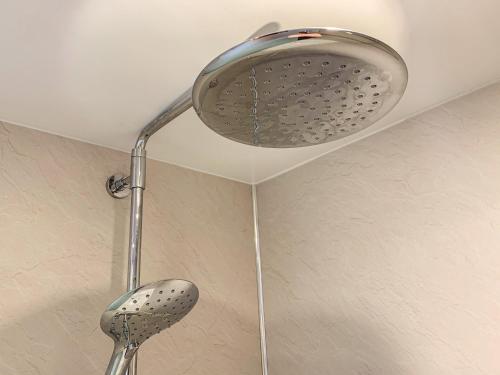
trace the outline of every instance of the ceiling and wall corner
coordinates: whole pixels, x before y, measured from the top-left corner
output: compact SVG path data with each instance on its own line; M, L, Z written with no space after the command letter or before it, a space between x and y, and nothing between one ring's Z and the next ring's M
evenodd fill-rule
M203 67L220 53L238 43L264 24L272 21L281 23L282 29L309 26L329 26L352 29L379 38L396 49L407 62L410 75L407 93L392 113L364 132L329 144L298 149L261 149L235 143L220 137L204 126L191 109L152 138L148 146L150 158L249 183L260 182L319 156L381 130L412 115L500 78L500 55L494 47L500 28L495 16L500 12L500 3L494 0L454 1L361 0L354 5L350 0L329 1L317 0L312 7L308 2L283 0L244 2L231 1L170 3L165 1L71 1L49 0L43 2L3 0L0 16L0 48L2 55L0 66L0 119L13 123L129 152L140 129L189 86Z
M435 375L450 374L471 375L500 373L498 350L500 343L500 285L499 281L500 175L500 84L496 84L422 114L386 131L325 156L258 186L258 198L267 341L270 374L302 375L307 374L336 374Z

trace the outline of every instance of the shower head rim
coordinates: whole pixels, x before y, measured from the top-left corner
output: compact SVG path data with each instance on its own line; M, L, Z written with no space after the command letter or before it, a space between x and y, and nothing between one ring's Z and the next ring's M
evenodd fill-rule
M309 41L326 42L349 42L356 48L370 48L391 61L391 66L396 67L394 71L397 78L396 82L389 92L390 98L389 103L375 120L370 122L370 126L394 108L401 98L406 88L408 80L408 69L404 60L396 50L387 44L380 40L362 33L346 29L327 27L310 27L308 28L292 29L259 36L239 44L216 57L203 69L196 79L192 91L192 103L197 114L207 127L219 134L231 140L247 145L271 148L280 148L310 146L315 144L289 145L255 144L221 133L219 124L212 124L206 117L204 112L202 95L206 94L207 86L213 83L217 85L217 79L228 69L257 56L267 54L279 48L295 47L297 42L308 41L303 45L310 46ZM343 137L338 136L335 140Z
M323 39L336 41L336 38L343 37L350 40L356 39L360 41L383 50L391 55L401 63L408 75L408 70L405 61L399 53L392 47L381 40L363 33L348 29L329 27L307 27L305 28L289 29L258 36L244 41L223 52L209 62L198 75L193 86L192 94L193 106L195 103L195 95L197 86L201 84L200 80L204 74L214 69L218 60L225 56L229 55L234 51L253 42L260 41L267 41L271 42L282 39L287 38L291 44L299 39L306 38L312 39L314 34L318 34ZM246 54L230 60L224 65L237 63L241 60L249 58L251 54ZM258 49L259 52L267 49L263 46ZM296 38L291 37L296 35Z

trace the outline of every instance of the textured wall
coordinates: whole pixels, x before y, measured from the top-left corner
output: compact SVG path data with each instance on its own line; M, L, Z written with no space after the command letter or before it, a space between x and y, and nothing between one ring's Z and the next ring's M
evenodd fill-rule
M494 85L433 110L262 184L258 187L270 373L293 375L324 374L417 375L500 374L500 85Z
M98 327L100 315L108 303L122 293L125 283L128 218L128 200L112 200L104 190L104 181L112 172L128 170L128 155L107 149L5 124L0 124L0 374L5 375L103 375L112 349L112 342ZM246 185L153 161L148 164L148 189L145 194L145 209L142 278L143 283L164 278L184 278L194 281L200 289L200 300L192 312L181 322L145 343L140 352L140 374L260 374L259 346L250 188Z

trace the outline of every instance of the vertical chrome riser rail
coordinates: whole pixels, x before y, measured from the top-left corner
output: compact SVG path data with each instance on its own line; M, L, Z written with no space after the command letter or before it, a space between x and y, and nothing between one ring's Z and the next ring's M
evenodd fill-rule
M125 198L129 192L131 197L130 216L129 241L127 291L136 290L140 285L141 247L142 239L143 195L146 185L146 143L151 136L169 122L192 106L191 93L192 89L189 89L146 126L142 130L138 138L135 146L131 153L131 157L130 176L126 177L119 175L113 175L107 181L106 186L108 193L115 198ZM137 352L130 363L127 375L137 375Z
M142 243L142 224L143 202L143 193L145 188L146 168L146 150L141 147L135 147L131 153L130 189L131 193L130 225L129 232L129 250L128 269L127 290L130 291L135 289L140 286L141 245ZM132 359L126 375L137 375L137 352Z
M252 198L253 214L254 236L254 240L256 256L256 271L258 303L260 338L261 357L262 375L268 375L268 368L267 347L266 338L265 317L264 306L263 287L261 263L260 240L259 232L258 215L257 195L256 186L252 184Z

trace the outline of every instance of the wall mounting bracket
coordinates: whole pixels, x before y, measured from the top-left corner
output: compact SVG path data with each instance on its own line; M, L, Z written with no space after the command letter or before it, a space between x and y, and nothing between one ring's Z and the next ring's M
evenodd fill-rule
M122 199L128 197L130 194L130 176L125 177L120 174L114 174L109 177L106 182L106 190L110 196L116 199Z

